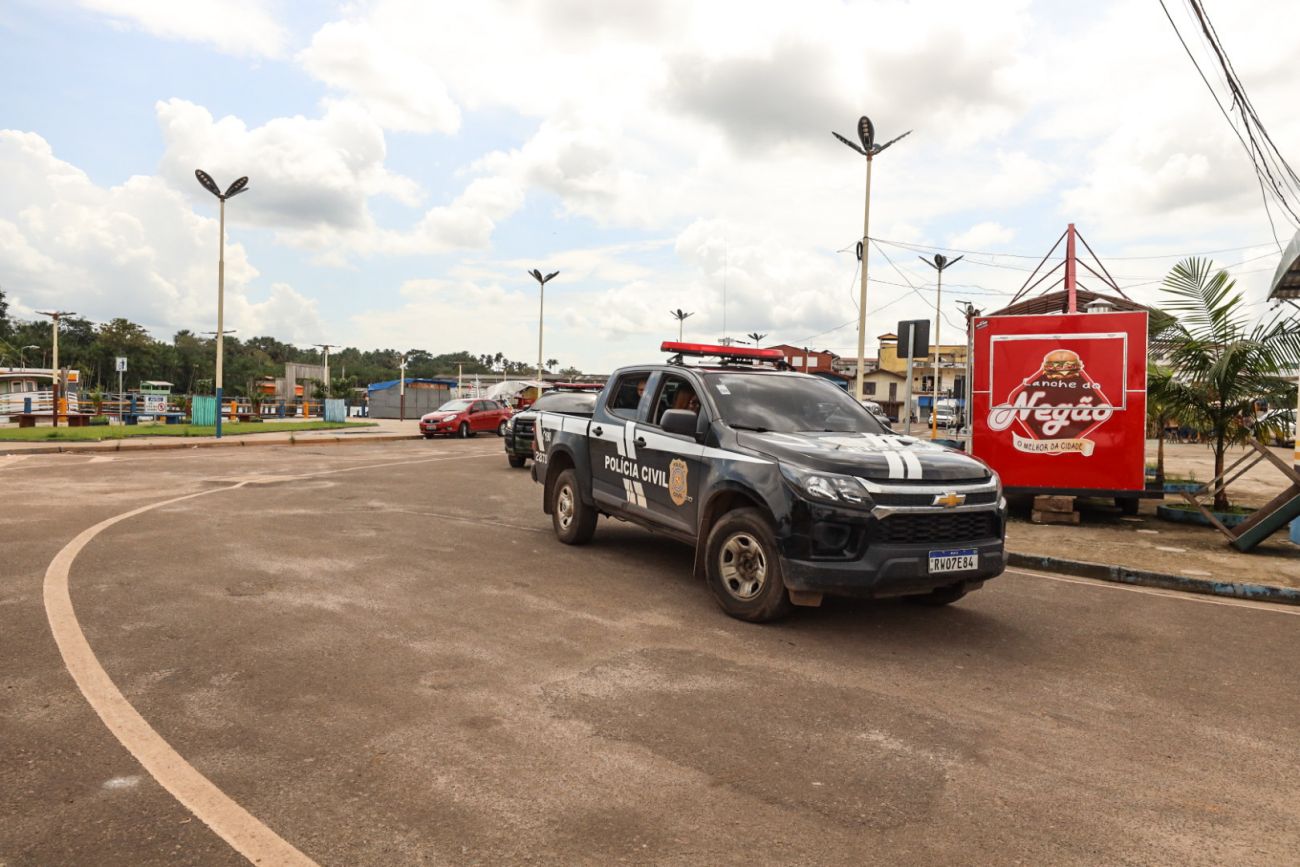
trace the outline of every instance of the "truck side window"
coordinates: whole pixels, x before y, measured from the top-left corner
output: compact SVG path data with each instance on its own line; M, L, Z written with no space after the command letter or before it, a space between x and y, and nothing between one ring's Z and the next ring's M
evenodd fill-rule
M633 373L620 378L614 390L607 406L611 414L624 419L635 420L637 416L641 397L644 392L649 375L648 373Z
M694 388L682 377L671 375L664 375L651 418L651 424L660 425L664 411L671 409L681 409L698 413L700 404Z

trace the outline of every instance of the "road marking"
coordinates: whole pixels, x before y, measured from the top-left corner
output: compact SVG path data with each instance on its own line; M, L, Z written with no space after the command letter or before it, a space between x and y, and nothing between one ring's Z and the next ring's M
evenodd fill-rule
M170 794L252 864L315 866L315 862L291 845L218 788L187 761L131 705L100 664L81 628L70 597L69 574L77 555L102 532L120 522L162 507L216 493L232 491L263 480L253 477L222 487L204 490L140 506L104 520L81 532L57 553L45 571L43 591L44 604L51 631L68 670L81 692L109 730L142 766ZM278 476L274 480L308 478L332 473L420 463L481 458L501 454L497 451L394 461L313 472L290 477Z
M133 509L95 524L70 541L51 561L44 578L44 602L50 627L67 668L85 698L112 733L160 785L244 857L254 863L293 865L315 865L312 861L233 801L175 751L124 697L99 662L80 627L71 601L68 581L70 569L78 553L101 532L122 521L160 507L245 486L245 481L235 485L176 497Z
M1181 601L1230 607L1245 608L1292 616L1300 616L1300 606L1291 606L1284 604L1268 603L1225 597L1218 597L1181 591L1144 587L1080 577L1057 575L1016 568L1006 570L1007 573L1105 589L1118 590L1168 598Z

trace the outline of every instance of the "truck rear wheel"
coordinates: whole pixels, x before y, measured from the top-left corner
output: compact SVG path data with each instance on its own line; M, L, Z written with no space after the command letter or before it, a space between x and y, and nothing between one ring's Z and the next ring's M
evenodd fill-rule
M709 588L721 608L730 616L752 622L766 622L781 618L789 612L791 605L783 579L780 560L774 535L764 514L756 508L745 508L732 511L720 517L709 534L706 549L706 574Z
M578 545L587 543L593 536L597 520L597 514L594 508L584 503L578 491L576 472L572 469L565 469L557 478L552 490L551 509L554 530L557 537L563 544Z

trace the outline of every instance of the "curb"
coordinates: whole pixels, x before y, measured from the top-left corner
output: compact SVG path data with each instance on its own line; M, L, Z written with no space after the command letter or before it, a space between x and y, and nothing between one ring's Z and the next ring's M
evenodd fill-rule
M125 438L109 443L71 444L7 450L0 446L0 457L9 456L87 452L119 452L262 446L293 446L388 442L421 439L421 434L345 435L304 434L303 436L287 439L263 440L248 440L259 434L246 434L228 439L189 441L184 437L178 437L173 441L138 444L132 444Z
M1132 569L1122 566L1070 560L1047 556L1006 552L1007 566L1058 572L1075 576L1132 585L1290 605L1300 605L1300 589L1248 583L1215 581L1172 574Z

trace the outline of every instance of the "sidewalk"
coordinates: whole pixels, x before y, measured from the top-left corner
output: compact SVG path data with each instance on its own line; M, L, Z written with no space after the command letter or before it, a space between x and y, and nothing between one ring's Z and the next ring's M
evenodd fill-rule
M400 421L393 419L349 419L353 421L373 422L373 426L359 426L353 429L286 431L246 434L223 437L220 441L214 437L140 436L96 442L52 441L8 442L0 441L0 456L15 454L121 451L218 447L231 447L314 443L319 444L358 440L383 441L420 437L417 418Z
M1229 547L1226 538L1213 528L1167 522L1154 516L1158 500L1143 500L1138 517L1125 517L1107 501L1078 500L1081 522L1078 526L1040 525L1029 523L1027 512L1013 512L1007 535L1007 551L1018 554L1119 567L1129 571L1178 576L1200 582L1254 584L1300 590L1300 547L1290 542L1285 530L1275 534L1250 553L1240 553ZM1233 503L1257 507L1288 486L1284 476L1268 463L1262 463L1228 489ZM1166 444L1166 475L1190 475L1202 483L1213 479L1213 454L1207 445ZM1148 465L1155 462L1155 441L1148 441ZM1244 452L1242 448L1229 449L1228 465ZM1292 459L1291 449L1274 449L1289 463ZM1182 503L1180 495L1168 494L1164 503Z

